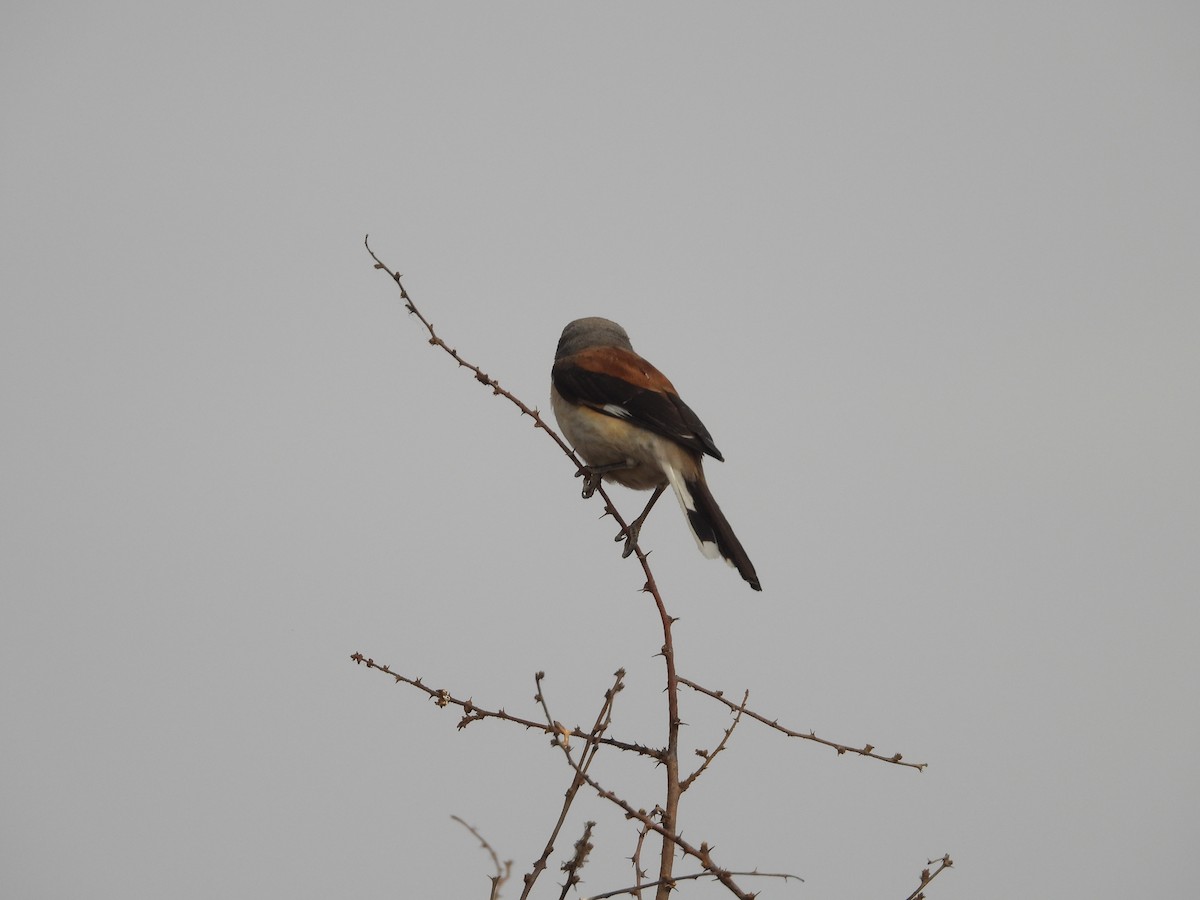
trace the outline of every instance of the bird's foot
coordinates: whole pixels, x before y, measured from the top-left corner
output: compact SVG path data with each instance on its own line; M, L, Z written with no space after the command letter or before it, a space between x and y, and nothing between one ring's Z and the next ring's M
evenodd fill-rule
M582 493L583 500L591 497L600 485L604 475L611 472L635 467L636 463L632 460L627 459L619 462L597 466L584 465L578 470L575 477L580 477L584 478Z
M648 502L640 515L628 525L624 526L613 540L617 542L625 539L625 546L621 558L626 558L632 554L636 548L642 526L654 505L665 489L666 484L660 484L655 489Z
M625 541L625 546L622 553L622 558L626 558L632 554L637 545L643 521L643 517L638 519L621 529L614 538L614 542Z

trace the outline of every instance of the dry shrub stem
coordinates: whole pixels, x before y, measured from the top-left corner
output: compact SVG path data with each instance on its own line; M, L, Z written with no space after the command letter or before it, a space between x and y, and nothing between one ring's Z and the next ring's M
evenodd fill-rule
M360 653L355 653L349 658L356 663L381 672L392 677L396 683L404 683L419 689L431 698L438 707L458 706L464 710L464 715L456 727L460 730L477 721L493 718L550 734L553 730L542 723L509 714L504 709L490 710L480 707L471 699L463 700L455 697L444 689L433 689L424 684L421 678L411 678L393 671L388 665L376 662ZM598 737L595 741L625 751L632 752L659 760L661 756L661 750L606 737ZM570 732L571 737L588 738L587 733L577 728Z
M641 851L646 838L651 830L643 824L639 829L634 851L630 858L634 871L635 885L629 892L641 900L642 896L641 889L650 885L643 884L646 874L641 865ZM657 806L652 814L659 812Z
M696 755L703 759L702 764L687 778L682 781L680 787L681 793L687 790L725 748L734 730L741 720L742 715L745 711L749 696L748 689L744 694L743 701L740 707L736 708L734 720L724 732L723 736L718 745L711 753L703 750L696 750Z
M931 873L929 868L923 869L920 875L920 885L904 900L924 900L924 890L930 882L945 870L953 866L953 862L948 853L939 859L927 861L927 867L937 863L939 867Z
M659 882L649 882L638 885L626 887L588 896L583 900L606 900L610 898L625 895L634 895L639 896L642 889L658 886ZM731 872L728 874L743 877L776 878L784 880L797 880L802 882L805 880L793 874L760 872L756 870ZM703 871L684 875L674 876L672 880L676 883L684 881L697 880L714 877L712 872Z
M581 838L574 843L574 855L561 866L561 870L567 874L567 878L562 885L559 900L564 900L572 887L576 887L580 882L578 872L585 865L593 847L591 840L592 831L596 824L594 821L587 821Z
M769 719L762 715L746 708L746 699L739 705L725 698L723 691L707 689L684 677L679 677L679 683L695 691L720 701L740 716L744 714L788 736L814 742L835 749L838 755L850 753L901 766L910 767L922 772L927 767L928 763L916 763L903 761L902 754L898 753L888 756L875 753L874 745L866 744L860 748L847 745L820 738L813 732L800 732L789 729L779 724L777 719Z
M451 815L452 819L460 824L479 840L483 848L490 854L497 874L489 877L492 883L489 900L499 900L501 888L511 875L512 860L507 860L502 864L496 851L477 829L457 815Z
M537 673L537 701L542 705L545 724L509 714L503 709L491 710L478 707L472 699L460 700L445 690L431 689L419 679L403 675L357 652L352 661L387 674L396 681L421 690L440 707L455 706L464 710L458 728L489 718L552 734L574 773L561 810L542 853L525 878L522 900L528 897L538 877L545 867L579 789L585 784L641 825L632 860L636 882L633 886L592 896L594 900L626 894L641 898L644 890L656 888L656 900L667 900L680 881L713 877L735 896L747 900L757 895L743 891L732 877L800 878L789 874L726 870L713 861L709 843L693 844L680 836L678 822L679 799L725 748L744 715L791 736L833 747L839 754L851 753L922 770L926 764L903 762L899 753L889 757L876 754L872 745L856 748L786 728L748 708L748 690L739 705L724 698L722 691L706 689L677 674L672 629L675 620L667 611L645 552L635 543L634 552L646 578L641 591L651 594L661 622L663 639L660 654L664 660L668 714L666 747L654 748L608 737L614 697L622 689L624 672L619 670L590 731L566 728L552 717L542 687L543 673ZM599 784L587 771L601 746L648 756L663 765L666 783L663 803L648 814ZM679 750L679 685L722 702L733 711L734 719L713 752L696 751L704 762L685 779L680 779ZM370 247L368 237L363 242L377 269L386 272L396 285L408 312L417 318L428 332L430 344L441 349L496 395L506 398L553 440L572 463L578 476L584 472L584 463L542 417L538 409L529 406L443 341L409 296L398 273L383 263ZM561 869L568 874L561 896L579 883L578 873L592 849L591 838L593 823L589 822L575 847L575 854ZM641 865L642 846L650 831L662 836L658 879L647 883ZM476 830L454 816L477 837L492 856L497 872L492 879L491 900L496 900L511 870L511 861L501 866L497 854ZM676 849L698 861L702 871L677 877L672 875ZM603 500L605 515L610 515L623 530L627 525L601 483L596 491ZM926 885L952 863L946 855L937 871L924 870L920 887L906 900L917 900ZM578 762L570 746L572 737L583 741Z
M605 694L604 701L591 730L586 736L582 754L583 762L581 768L585 773L589 768L600 746L600 739L611 723L612 708L616 694L623 689L624 669L614 672L615 682ZM584 781L577 773L565 793L564 800L559 816L546 843L542 854L525 877L521 900L528 897L538 876L545 869L548 859L554 848L554 844L577 794ZM552 743L560 747L572 763L569 741L572 731L563 726L553 718L543 688L544 672L538 672L535 677L537 692L535 698L542 706L546 719L547 731L554 735ZM564 891L578 881L577 870L583 864L581 859L570 872ZM591 823L586 831L585 836L590 843Z

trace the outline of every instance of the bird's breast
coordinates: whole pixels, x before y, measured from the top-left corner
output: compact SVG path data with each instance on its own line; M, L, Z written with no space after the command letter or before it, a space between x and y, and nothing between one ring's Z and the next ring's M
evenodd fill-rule
M652 432L613 416L602 413L588 407L569 403L555 390L552 390L552 404L556 418L565 436L589 465L602 466L631 459L635 466L605 474L604 479L636 490L649 490L667 482L663 465L670 464L679 465L676 456L691 457L681 447Z

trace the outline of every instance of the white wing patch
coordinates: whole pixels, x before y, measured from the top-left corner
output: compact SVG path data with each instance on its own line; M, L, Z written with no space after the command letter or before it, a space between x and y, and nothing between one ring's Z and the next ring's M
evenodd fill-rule
M631 418L631 414L624 407L614 404L605 404L602 408L604 412L612 416L623 419L627 419Z

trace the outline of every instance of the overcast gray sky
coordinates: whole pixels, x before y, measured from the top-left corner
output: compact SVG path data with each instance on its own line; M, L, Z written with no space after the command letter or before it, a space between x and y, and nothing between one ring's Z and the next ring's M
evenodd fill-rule
M724 865L802 874L806 883L747 883L768 897L905 897L927 859L949 852L957 864L929 892L942 898L1187 896L1195 891L1200 589L1200 9L1194 3L238 4L9 3L0 42L0 404L0 699L0 892L6 897L486 897L489 860L450 814L477 825L521 876L541 850L571 774L544 737L486 721L456 732L458 717L348 660L355 650L483 704L535 718L533 673L541 669L556 717L589 725L617 667L630 671L612 729L621 739L662 738L660 631L640 578L553 444L430 346L361 247L364 232L448 341L524 399L548 410L548 371L561 327L582 314L616 318L704 420L728 461L709 466L711 485L759 570L762 595L697 552L676 507L663 503L642 534L676 625L680 672L801 730L929 763L924 773L836 754L746 723L682 805L685 836L714 844ZM598 820L585 894L628 885L635 832L609 805L588 797L574 811L551 865L566 859L586 817ZM660 798L660 773L609 752L593 771L639 806ZM685 695L685 750L715 747L728 715ZM682 897L727 896L719 887L689 884ZM534 896L557 897L553 868ZM615 491L628 513L644 498Z

